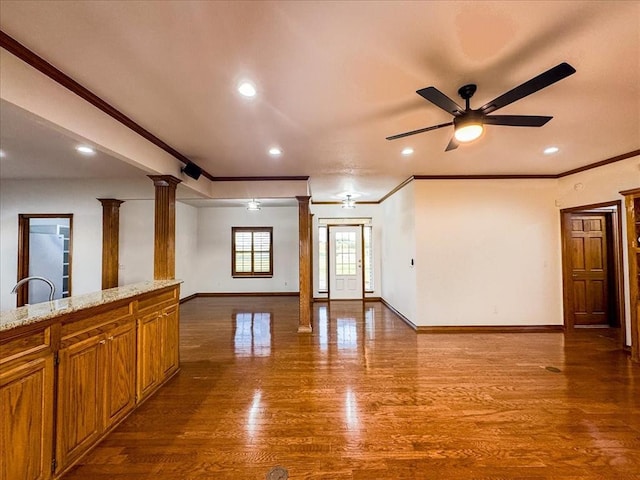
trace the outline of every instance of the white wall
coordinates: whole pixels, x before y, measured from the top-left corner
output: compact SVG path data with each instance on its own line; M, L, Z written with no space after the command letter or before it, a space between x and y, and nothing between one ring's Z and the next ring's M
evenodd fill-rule
M313 294L314 298L327 298L327 294L318 292L318 273L319 269L318 256L318 230L319 224L317 220L329 218L339 219L350 218L371 218L373 255L373 281L374 287L373 292L365 293L365 297L381 297L382 293L381 286L383 282L381 271L381 252L383 223L382 206L374 204L357 205L355 209L344 210L341 205L323 205L311 204L311 211L313 218L313 290Z
M72 266L72 295L101 290L102 221L102 206L96 198L116 198L123 199L153 195L153 184L147 179L139 180L87 180L83 181L51 180L4 180L0 182L0 310L15 308L15 295L9 294L17 278L18 213L73 213ZM126 221L127 215L122 213L121 206L121 215Z
M218 207L198 209L197 260L197 273L196 284L199 293L274 292L299 292L299 271L298 262L299 252L298 207L294 207L263 207L259 212L251 212L242 207ZM273 278L233 278L231 272L231 230L232 226L252 226L273 227Z
M617 201L621 201L623 206L621 213L623 232L624 280L625 309L625 322L627 345L631 344L630 305L628 259L628 252L626 238L626 215L624 209L624 197L618 192L640 187L640 155L619 162L582 172L559 179L557 196L559 207L563 209Z
M198 209L192 206L178 202L176 204L176 236L175 240L176 250L175 256L176 260L175 271L175 277L184 280L180 287L180 297L184 298L200 291L196 281L197 277L196 273L199 257L197 250L198 224Z
M120 286L136 283L153 279L154 269L153 261L154 253L154 218L155 202L151 196L151 199L129 199L120 206L119 258L119 273L118 277ZM181 297L183 293L181 284Z
M417 309L417 274L418 266L416 255L416 214L418 210L415 203L415 182L411 182L382 203L383 218L381 256L382 298L415 325L421 324ZM413 258L415 265L410 265Z
M419 315L415 323L420 326L487 325L559 325L563 324L559 215L555 206L556 180L415 180L418 305Z

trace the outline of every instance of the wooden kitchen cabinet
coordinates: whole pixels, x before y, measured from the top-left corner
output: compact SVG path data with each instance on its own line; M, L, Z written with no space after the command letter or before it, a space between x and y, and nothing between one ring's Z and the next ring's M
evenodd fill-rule
M111 366L105 371L104 414L105 430L107 430L127 415L135 407L136 337L135 322L132 318L129 322L107 335L106 352L107 358L106 365Z
M179 364L179 335L178 290L174 289L140 299L138 305L137 335L138 355L137 390L138 401L142 401L153 392L177 371Z
M89 450L131 413L139 401L147 398L178 371L179 280L147 282L60 300L0 313L0 452L0 480L44 480L59 479Z
M178 305L176 304L164 309L162 313L162 347L161 368L163 377L171 376L177 369L179 365L179 328Z
M53 402L54 384L54 358L51 346L50 327L45 329L11 338L3 342L0 360L0 417L2 425L0 432L0 449L3 453L0 459L0 480L46 480L52 477Z
M139 402L152 392L160 384L160 363L158 362L161 345L161 318L159 312L153 312L138 319L137 335L138 353L137 394Z
M133 409L135 402L135 322L130 303L127 303L108 311L88 318L63 325L59 355L56 451L57 467L63 470L77 459L99 440L109 428Z

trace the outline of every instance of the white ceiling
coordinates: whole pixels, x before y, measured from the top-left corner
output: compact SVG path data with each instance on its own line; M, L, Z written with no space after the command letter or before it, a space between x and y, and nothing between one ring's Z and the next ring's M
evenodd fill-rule
M377 200L411 175L522 174L556 174L640 148L640 1L374 2L266 2L212 2L17 1L3 0L0 4L0 28L215 176L309 176L314 201L334 200L339 192L356 191L364 201ZM394 141L384 140L389 135L450 121L450 116L414 93L418 89L432 85L462 104L456 93L461 84L476 83L479 88L470 104L478 106L566 60L578 73L502 109L499 114L551 115L555 118L542 128L489 127L482 139L451 152L444 152L453 128L445 128ZM234 89L240 79L251 78L258 88L257 98L241 98ZM275 144L285 152L275 160L266 153ZM562 150L551 157L541 151L551 144ZM399 154L406 145L416 150L410 158Z

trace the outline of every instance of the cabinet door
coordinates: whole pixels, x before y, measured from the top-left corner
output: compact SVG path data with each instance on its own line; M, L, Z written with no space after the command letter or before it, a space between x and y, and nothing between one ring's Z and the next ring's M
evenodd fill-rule
M162 374L163 378L170 374L178 368L179 360L179 320L178 305L174 305L163 309L162 328Z
M91 337L61 349L59 353L60 362L58 372L57 436L56 453L58 468L63 468L73 461L95 442L103 430L102 407L103 403L104 367L104 346L106 342L103 335Z
M161 351L162 317L161 312L153 312L139 319L138 320L137 352L138 356L137 367L137 393L138 401L142 400L148 394L159 384L161 379L160 364Z
M0 375L0 448L2 452L0 471L0 480L45 480L51 477L53 425L53 354L42 357L3 372Z
M136 339L135 330L135 324L133 320L119 328L107 334L106 353L104 422L105 430L118 421L129 412L130 412L135 404L135 371L136 367L135 356Z

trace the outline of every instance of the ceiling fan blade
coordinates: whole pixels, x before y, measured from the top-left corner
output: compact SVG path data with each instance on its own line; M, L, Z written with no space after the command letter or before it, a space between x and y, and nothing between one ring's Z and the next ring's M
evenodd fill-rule
M458 148L459 145L454 136L453 138L453 135L445 150L445 152L453 150Z
M421 89L416 92L424 98L442 109L455 116L461 115L465 110L447 96L434 87L433 86Z
M538 91L576 72L574 68L567 63L562 63L554 67L528 81L516 87L484 105L479 109L482 113L486 114L490 113Z
M483 124L494 125L512 126L523 127L541 127L554 117L548 116L538 116L516 115L498 115L496 116L485 116L483 120Z
M412 131L407 132L388 137L385 138L388 140L393 140L429 131L453 125L453 122L448 122L450 123L441 124Z

